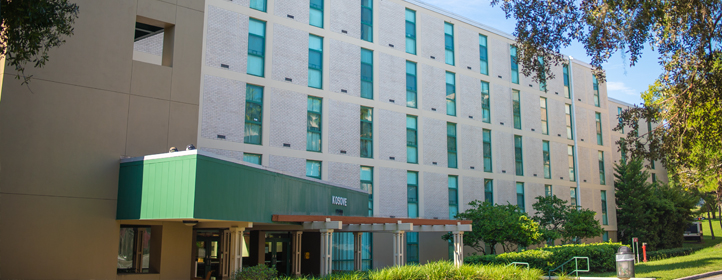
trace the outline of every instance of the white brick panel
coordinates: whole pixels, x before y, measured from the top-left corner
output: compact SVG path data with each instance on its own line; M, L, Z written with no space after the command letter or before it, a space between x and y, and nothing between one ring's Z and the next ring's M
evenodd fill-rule
M326 99L328 111L327 117L329 126L327 130L329 137L328 150L330 154L342 155L341 150L347 151L345 155L353 157L359 157L360 153L360 105L338 101L331 99Z
M291 83L303 86L308 86L308 45L309 37L308 33L279 24L274 24L272 75L272 80L283 81L287 78L292 79ZM324 65L329 65L325 61Z
M245 115L245 83L239 81L227 79L220 77L205 75L203 85L203 105L201 125L201 138L217 139L217 135L224 135L226 141L230 141L239 143L243 143Z
M378 81L378 87L379 91L377 95L380 101L390 103L392 99L394 104L402 106L406 106L406 61L402 58L383 53L376 52L378 63L375 65L376 71L375 81ZM419 66L417 63L417 70Z
M207 13L208 23L206 33L206 65L212 67L221 68L221 64L229 65L229 70L236 72L245 73L247 68L248 30L249 19L248 16L226 10L210 5Z
M284 144L291 144L290 149L305 151L306 147L307 117L307 95L295 92L287 91L274 88L267 88L266 92L269 102L269 106L265 106L270 110L270 120L265 123L270 124L270 146L275 147L284 147ZM327 134L327 131L322 132Z
M402 113L379 109L374 110L375 115L373 119L377 120L374 122L376 134L374 140L379 142L378 147L379 151L374 153L375 158L383 160L391 160L390 157L394 157L393 161L402 162L406 162L407 158L406 153L406 115Z
M356 97L360 97L361 61L361 47L340 41L328 39L330 47L329 54L330 58L327 64L330 72L329 79L329 90L333 92L347 94ZM346 93L344 93L340 90L346 90Z

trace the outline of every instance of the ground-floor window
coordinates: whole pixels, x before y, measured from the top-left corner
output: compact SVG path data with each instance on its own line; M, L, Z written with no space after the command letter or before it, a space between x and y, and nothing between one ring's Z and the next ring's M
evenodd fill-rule
M333 235L332 269L334 271L354 271L354 233L350 232L335 232ZM362 270L366 271L371 269L372 257L372 233L363 233L362 238Z
M154 259L158 259L160 256L154 256L153 260L151 257L154 253L159 254L151 247L153 240L151 227L123 226L120 229L119 246L117 268L118 273L141 273L158 272L154 265L151 265ZM159 248L160 243L155 246Z
M418 232L409 232L406 234L407 244L407 249L406 256L407 258L406 262L410 264L414 264L419 263L419 237Z

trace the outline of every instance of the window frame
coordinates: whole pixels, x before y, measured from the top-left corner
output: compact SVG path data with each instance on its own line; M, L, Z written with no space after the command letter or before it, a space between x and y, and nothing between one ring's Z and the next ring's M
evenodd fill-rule
M373 62L374 52L365 48L361 48L361 73L360 78L361 88L360 97L362 98L369 99L374 100L374 89L373 91L374 83L374 75ZM364 76L364 68L366 67L370 69L370 77ZM365 62L365 53L370 57L370 62ZM369 92L365 93L364 88L369 89ZM371 84L365 88L364 83Z
M265 87L251 84L246 84L246 96L244 114L244 143L247 144L258 145L262 145L263 141L262 133L263 127L263 110L264 88ZM248 124L258 126L258 139L257 143L254 141L250 141L251 137L247 135L247 128L250 125ZM250 120L251 116L249 116L249 104L257 106L261 109L258 113L259 120ZM259 102L249 98L249 91L254 89L260 89L261 101Z
M405 52L411 54L416 55L416 11L407 8L405 11L405 35L406 41ZM409 41L413 42L413 49L410 53L410 48L408 43ZM413 34L409 34L409 27L413 28ZM413 21L409 21L409 15L413 15Z
M547 98L543 97L540 97L541 118L542 126L542 134L545 135L549 135L548 120L548 102Z
M483 160L484 167L483 165L484 172L491 173L493 172L492 139L491 130L487 129L482 129L483 147L482 145L483 153ZM487 167L487 165L487 158L489 163Z
M605 167L604 152L602 151L598 151L598 161L599 167L600 185L606 185L606 178Z
M261 59L261 71L260 69L261 74L257 75L249 72L250 66L249 68L250 59L247 59L247 69L246 73L250 75L261 77L265 77L265 63L266 41L266 30L267 22L257 19L253 18L249 18L248 46L247 56L252 57L256 57ZM262 41L263 47L262 54L257 54L251 51L251 44L252 38L254 38L257 37ZM263 27L263 36L255 34L250 31L251 30L250 25L253 22L262 23Z
M455 66L455 53L454 30L454 24L445 21L444 24L445 58L445 63L448 65ZM452 43L449 47L449 40ZM451 54L451 58L449 58L449 54ZM446 28L449 27L449 30ZM450 29L450 34L449 32Z
M250 153L245 153L244 151L243 156L244 156L243 161L249 163L253 164L262 165L262 154ZM249 157L257 157L258 159L258 163L257 163L250 161L246 160L247 155Z
M369 107L361 106L360 109L361 112L360 117L360 143L361 143L359 156L362 158L373 158L373 108ZM363 154L363 150L364 142L368 142L369 146L370 146L370 150L369 154L365 155ZM364 137L364 124L370 126L370 133L371 133L370 137ZM369 116L372 120L365 119L364 114L364 110L367 110L369 112Z
M449 116L456 116L456 110L457 112L456 103L456 98L455 73L447 71L446 72L446 114ZM453 108L453 112L451 114L449 111L450 108ZM449 83L451 77L452 84Z
M491 123L490 104L490 94L489 90L490 86L488 82L482 81L481 82L481 94L482 116L482 122L487 123Z
M518 176L523 176L524 174L523 157L523 137L519 135L514 135L515 163L515 175Z
M324 17L325 17L324 13L325 5L324 0L310 0L309 3L310 14L309 15L309 25L320 28L324 28ZM320 26L316 25L313 24L311 20L313 14L313 10L315 10L320 13L321 17L321 21ZM320 7L316 5L314 5L314 1L320 1Z
M480 64L480 74L489 75L488 54L488 37L484 35L480 34L479 35L479 42Z
M543 155L543 160L544 178L547 179L551 179L551 168L550 147L550 142L545 140L542 141L543 150L542 157Z
M418 117L411 115L406 115L406 127L407 159L407 163L418 164ZM414 152L414 161L409 161L409 151L411 147ZM409 141L409 133L413 133L414 139L413 146ZM409 128L409 120L413 118L414 126L413 128Z
M458 168L458 149L457 134L457 130L456 123L447 122L447 164L448 168ZM452 162L452 156L453 158L453 165ZM453 148L452 144L453 142Z
M510 55L511 75L511 82L514 84L519 84L519 71L517 55L517 49L514 45L510 45Z
M306 162L306 177L313 178L321 180L322 176L322 161L312 160L307 159ZM318 165L318 176L309 175L309 168L308 170L309 163L313 164L317 163Z
M308 69L309 73L308 78L308 87L319 89L323 89L323 44L324 38L322 37L311 34L309 34L309 56ZM311 85L311 74L310 76L311 71L319 71L319 80L318 82L319 86L317 87ZM321 48L319 49L312 49L310 44L311 38L319 39ZM311 63L312 53L317 53L320 60L320 65L316 65Z
M373 0L362 0L361 3L361 34L360 39L369 42L373 42ZM369 22L364 21L364 10L368 10L369 16L370 14L371 21ZM364 38L365 30L364 32L364 26L365 28L366 26L368 31L369 29L368 38ZM365 2L369 4L368 6L363 4L365 4Z
M459 205L458 200L458 176L454 175L448 175L448 179L449 211L449 219L451 220L456 219L456 215L458 215L458 208ZM453 179L453 187L452 184L452 177Z
M526 213L525 200L525 191L524 182L516 182L516 193L517 203L516 205L518 206L522 213Z
M599 112L595 112L596 135L597 145L603 145L603 139L602 120L601 113Z
M373 217L374 208L373 207L373 201L374 197L373 196L374 174L374 167L370 166L360 166L360 189L368 192L369 196L369 202L368 206L369 210L369 217ZM370 179L364 179L364 169L369 169Z
M414 62L406 60L406 107L411 108L418 108L418 87L417 72L418 74L417 64ZM413 106L411 106L409 96L410 98L410 94L413 94ZM413 81L413 87L410 87L409 82L410 84L410 77ZM411 65L414 73L409 73L410 67Z
M484 179L484 194L485 202L489 202L493 205L494 204L494 200L493 196L494 192L493 187L493 179Z
M520 130L522 129L521 102L521 94L519 90L513 89L512 90L512 102L513 122L514 128Z
M309 95L307 98L307 102L314 100L319 100L319 111L313 111L307 108L307 138L311 134L318 134L319 141L318 150L309 149L309 144L307 140L307 144L306 151L315 152L322 152L323 141L322 140L323 134L322 136L323 126L323 100L321 97L311 96ZM308 119L311 118L311 115L318 115L318 131L313 130Z

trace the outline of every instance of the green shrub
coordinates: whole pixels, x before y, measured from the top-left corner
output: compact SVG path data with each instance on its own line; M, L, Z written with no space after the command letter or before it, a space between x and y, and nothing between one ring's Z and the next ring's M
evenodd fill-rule
M545 247L533 250L506 253L498 255L472 256L465 258L465 263L474 264L508 264L514 262L524 262L529 263L531 267L539 269L545 272L558 267L575 256L588 257L590 262L590 270L594 272L606 272L616 270L615 255L622 243L594 243L592 244L573 244L558 246ZM575 265L574 260L564 266L563 270L567 272L574 270ZM586 260L578 260L580 269L586 269Z
M660 260L680 256L684 256L689 255L696 251L696 248L676 248L672 249L668 249L647 252L647 259L650 261Z
M270 280L275 279L278 273L275 268L270 268L264 265L256 265L258 266L249 267L236 271L233 275L232 280Z

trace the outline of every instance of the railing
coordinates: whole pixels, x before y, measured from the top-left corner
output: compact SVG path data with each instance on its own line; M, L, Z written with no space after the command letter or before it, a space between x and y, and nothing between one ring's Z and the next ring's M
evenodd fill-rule
M516 267L518 265L526 265L527 269L527 271L530 267L529 263L525 262L513 262L506 265L509 266L514 265Z
M568 273L570 274L575 273L577 279L579 278L578 273L581 272L588 272L590 271L590 267L589 258L587 257L582 257L576 256L574 257L555 268L549 271L548 278L549 279L551 279L552 272L557 270L561 268L563 273L564 271L565 273L564 266L568 263L572 261L576 262L575 263L575 269L572 271ZM578 264L578 260L582 259L586 260L587 268L584 270L580 270Z

